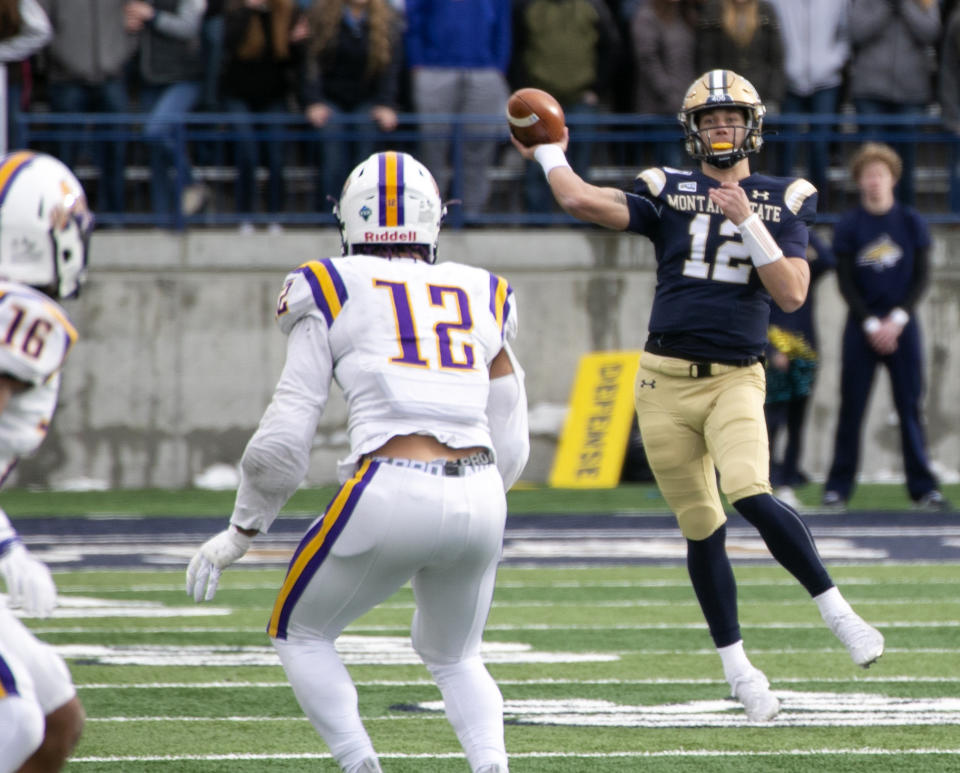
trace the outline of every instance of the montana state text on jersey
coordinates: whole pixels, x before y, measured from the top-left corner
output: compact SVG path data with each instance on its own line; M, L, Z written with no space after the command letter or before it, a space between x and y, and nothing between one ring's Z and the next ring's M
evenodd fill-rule
M664 347L693 360L724 361L732 357L761 357L765 348L769 313L768 298L736 226L709 200L708 189L720 186L719 182L698 171L684 171L667 168L649 168L637 175L633 194L626 195L631 218L627 230L648 236L653 242L657 259L657 286L649 325L650 337ZM815 217L817 194L812 184L801 178L783 178L753 174L739 182L754 209L787 257L800 257L806 254L808 230Z

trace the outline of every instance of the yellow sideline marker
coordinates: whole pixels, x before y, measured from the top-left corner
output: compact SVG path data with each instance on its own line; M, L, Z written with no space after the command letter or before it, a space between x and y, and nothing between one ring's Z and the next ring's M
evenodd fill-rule
M591 352L580 359L565 422L549 479L550 486L558 488L614 488L620 481L634 410L634 383L641 351L628 351Z

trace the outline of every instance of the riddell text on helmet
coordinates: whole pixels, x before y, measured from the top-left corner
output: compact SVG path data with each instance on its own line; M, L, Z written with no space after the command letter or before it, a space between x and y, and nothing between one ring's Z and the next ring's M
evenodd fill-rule
M416 231L409 230L407 231L393 231L386 233L365 232L363 242L415 242L417 239Z

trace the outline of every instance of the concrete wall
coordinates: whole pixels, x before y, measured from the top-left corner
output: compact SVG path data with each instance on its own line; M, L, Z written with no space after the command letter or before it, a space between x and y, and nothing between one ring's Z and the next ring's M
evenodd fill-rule
M337 232L329 229L240 236L236 231L98 231L93 239L90 281L81 298L66 304L82 336L66 367L60 407L48 439L37 456L20 464L15 480L18 484L63 487L93 482L114 487L185 487L211 465L236 463L271 394L284 358L284 339L273 323L273 305L285 272L306 259L340 253ZM595 349L642 348L654 285L654 255L647 239L588 228L564 230L447 231L441 239L441 257L481 265L509 278L517 294L522 331L517 350L525 367L532 415L533 451L524 478L542 482L548 475L563 412L580 355ZM933 282L921 310L928 356L928 430L932 456L947 478L954 479L960 466L960 406L955 396L960 382L960 256L960 238L953 230L937 230ZM811 414L804 465L809 472L822 476L830 460L837 402L839 343L845 312L832 275L822 282L817 297L823 361ZM873 478L896 476L901 468L897 431L885 376L878 379L866 428L864 473ZM345 410L336 393L320 426L308 481L316 485L334 480L334 460L345 452Z

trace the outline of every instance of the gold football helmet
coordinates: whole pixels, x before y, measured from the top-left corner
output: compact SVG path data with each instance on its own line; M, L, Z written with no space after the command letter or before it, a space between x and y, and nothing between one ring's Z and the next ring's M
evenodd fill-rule
M759 151L763 142L761 134L763 118L766 111L754 86L746 79L731 70L718 69L707 72L696 79L687 90L678 118L684 130L686 151L694 159L704 161L717 168L728 168L749 154ZM699 117L703 112L719 107L740 109L745 113L745 135L738 148L735 143L729 148L712 146L700 136Z

